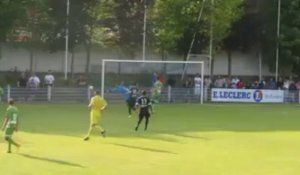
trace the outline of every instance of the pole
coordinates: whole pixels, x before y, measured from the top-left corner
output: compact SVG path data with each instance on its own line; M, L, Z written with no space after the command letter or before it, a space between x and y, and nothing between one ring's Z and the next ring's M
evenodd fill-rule
M68 78L68 55L69 39L69 21L70 5L70 0L67 0L66 18L66 31L65 36L66 34L65 39L65 60L64 75L65 73L64 77L66 81Z
M105 76L105 68L106 60L102 60L102 68L101 73L102 71L101 76L101 95L104 99L104 90Z
M259 48L258 56L259 60L259 79L261 82L262 78L262 57L261 48Z
M142 53L143 51L142 55L143 53L142 57L142 60L145 60L146 58L146 38L147 22L147 0L145 0L144 3L144 19L143 34L143 48Z
M212 67L213 51L213 36L214 38L213 31L213 21L214 23L213 16L214 0L211 0L211 14L210 29L210 37L209 52L209 77L212 78Z
M193 35L192 41L191 41L188 52L186 57L186 61L189 61L190 55L196 38L197 31L195 31ZM204 7L206 0L203 0L203 3L201 8L199 12L199 14L197 20L197 25L200 22L204 8ZM186 72L187 67L185 66L187 66L185 63L182 75L181 80L183 80Z
M279 64L279 43L280 33L281 19L280 21L281 15L281 0L278 0L278 11L277 26L277 39L276 54L276 61L275 80L278 81Z

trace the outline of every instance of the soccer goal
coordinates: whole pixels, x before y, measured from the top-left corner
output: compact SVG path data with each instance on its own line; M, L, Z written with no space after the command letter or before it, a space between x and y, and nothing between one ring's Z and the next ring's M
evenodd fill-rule
M204 90L204 61L170 61L148 60L126 60L104 59L102 62L101 87L101 94L107 99L111 101L121 101L122 99L126 99L126 93L130 89L130 85L137 84L140 90L146 90L149 95L154 98L159 98L158 101L165 102L194 102L203 103ZM200 80L196 86L195 82L195 76ZM184 73L184 78L181 77Z

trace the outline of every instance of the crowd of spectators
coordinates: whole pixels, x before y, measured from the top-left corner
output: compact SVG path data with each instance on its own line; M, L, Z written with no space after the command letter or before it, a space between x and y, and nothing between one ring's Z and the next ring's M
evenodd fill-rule
M47 87L52 87L55 85L56 79L54 75L50 69L46 74L36 74L27 70L22 72L20 71L15 67L5 74L4 79L0 82L0 86L1 86L1 84L3 89L6 85L10 85L11 87L26 88L34 89L38 88ZM67 83L61 80L56 83L56 85L61 86L69 86L67 85L82 87L86 87L88 83L88 81L86 77L82 75L78 75L77 79L73 78L72 77L69 84L64 84Z
M224 88L243 89L259 89L278 90L300 90L300 81L296 81L291 77L287 77L284 79L280 77L277 82L272 78L269 78L268 81L264 80L265 79L254 81L245 81L241 78L235 77L234 78L224 77L219 76L212 82L214 82L211 86L211 87L218 88Z

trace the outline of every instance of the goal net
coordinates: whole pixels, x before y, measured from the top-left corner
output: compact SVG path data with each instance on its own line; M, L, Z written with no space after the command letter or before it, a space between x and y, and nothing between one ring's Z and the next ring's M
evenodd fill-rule
M129 90L133 85L136 85L140 91L145 90L150 98L156 103L163 102L194 102L203 103L204 89L204 61L169 61L147 60L146 61L140 60L112 60L104 59L102 62L101 93L108 101L123 101L127 99Z

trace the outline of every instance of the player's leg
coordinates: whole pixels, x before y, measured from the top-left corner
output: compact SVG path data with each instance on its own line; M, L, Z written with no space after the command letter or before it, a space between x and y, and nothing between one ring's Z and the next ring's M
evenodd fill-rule
M145 117L145 126L144 130L146 131L148 127L149 122L150 114L147 114Z
M8 148L7 152L10 153L11 153L11 145L13 145L17 147L18 148L21 146L13 140L12 137L14 130L14 128L6 128L5 133L5 139L8 143Z
M100 130L101 135L104 137L106 137L106 130L99 124L95 125L94 128L97 128L99 130Z
M94 127L96 127L94 126L98 124L98 120L95 114L91 112L90 115L90 124L87 135L84 137L85 142L86 141L89 140L90 135L93 130Z
M130 118L132 113L131 110L132 109L131 104L131 99L129 99L125 102L127 102L128 112L129 116L128 117Z
M139 126L142 121L144 117L144 115L140 113L139 115L139 119L136 127L135 130L136 132L138 130Z

